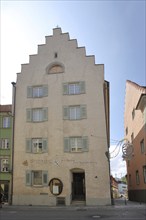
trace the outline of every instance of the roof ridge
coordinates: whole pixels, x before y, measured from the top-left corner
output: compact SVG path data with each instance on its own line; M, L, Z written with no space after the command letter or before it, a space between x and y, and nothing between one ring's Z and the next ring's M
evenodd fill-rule
M146 93L146 86L141 86L138 84L130 80L125 81L129 84L130 84L136 88L137 89L142 91Z

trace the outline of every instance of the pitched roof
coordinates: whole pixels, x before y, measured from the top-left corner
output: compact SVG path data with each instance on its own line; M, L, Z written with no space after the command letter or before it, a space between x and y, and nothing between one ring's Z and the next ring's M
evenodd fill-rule
M0 105L0 112L11 112L12 110L12 105Z
M125 81L129 84L130 84L136 88L136 89L140 90L144 93L146 93L146 86L141 86L138 84L129 80Z

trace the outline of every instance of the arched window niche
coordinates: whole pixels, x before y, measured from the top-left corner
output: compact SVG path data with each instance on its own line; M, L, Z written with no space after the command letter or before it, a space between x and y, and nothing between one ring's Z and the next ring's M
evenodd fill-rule
M54 62L54 63L49 64L46 69L46 73L48 74L52 74L63 73L65 69L63 64L58 62Z

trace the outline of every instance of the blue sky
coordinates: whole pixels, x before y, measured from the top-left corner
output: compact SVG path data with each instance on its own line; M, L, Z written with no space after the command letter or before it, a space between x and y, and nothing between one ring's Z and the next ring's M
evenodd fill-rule
M86 55L95 55L95 59L97 64L101 63L105 65L105 80L110 81L110 102L111 144L115 144L114 140L121 140L124 136L124 106L125 88L126 80L130 80L142 85L146 85L145 56L146 49L145 40L146 36L145 23L146 17L145 13L146 9L146 4L145 0L131 0L127 1L121 0L81 1L34 1L13 1L1 0L1 73L1 85L0 104L10 104L12 95L11 92L11 82L16 80L16 73L21 71L21 64L29 62L29 54L37 54L37 45L45 43L45 36L52 35L52 29L58 26L62 28L62 32L69 32L70 38L78 40L78 46L86 46Z

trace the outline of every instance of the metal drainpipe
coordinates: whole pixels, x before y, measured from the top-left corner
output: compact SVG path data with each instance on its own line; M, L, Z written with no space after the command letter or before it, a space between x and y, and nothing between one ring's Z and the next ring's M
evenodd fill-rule
M11 83L13 87L12 88L12 119L13 123L12 132L12 162L11 167L12 165L11 170L12 168L11 177L11 192L10 201L10 205L12 205L13 199L13 176L14 160L14 135L15 119L15 106L16 90L16 84L17 83L13 82Z

